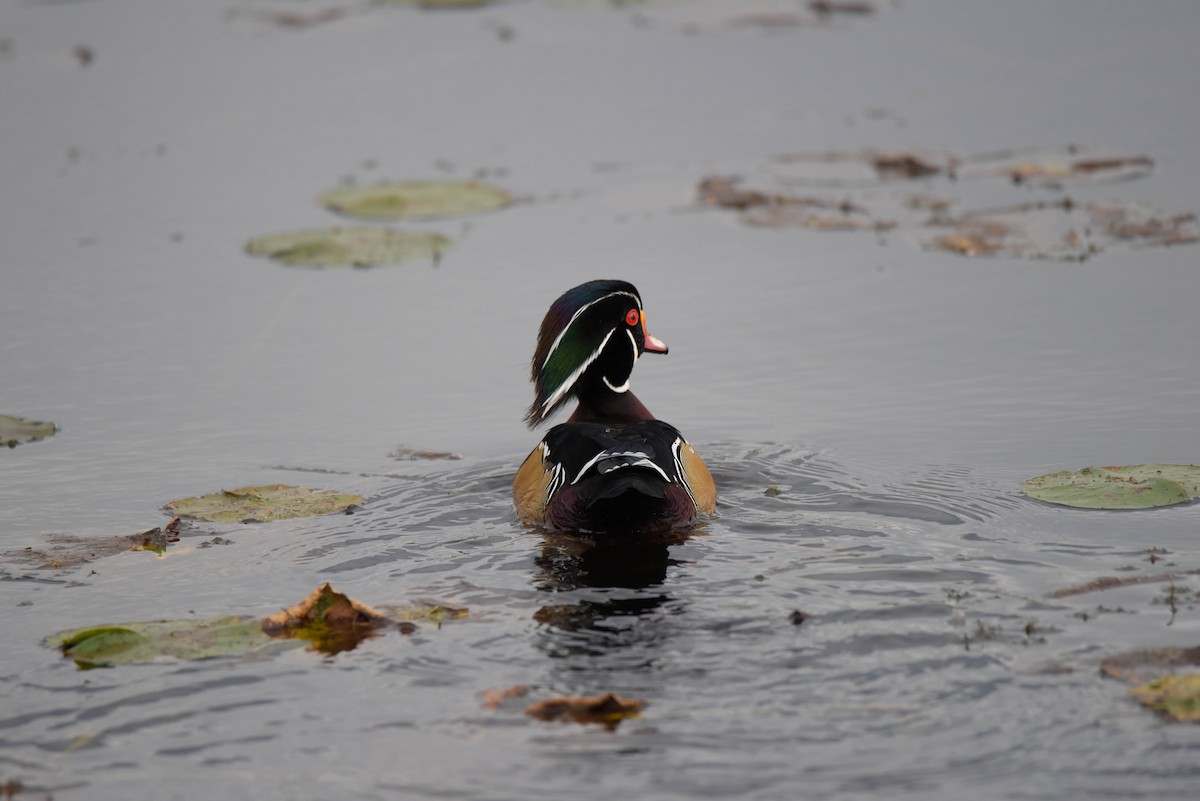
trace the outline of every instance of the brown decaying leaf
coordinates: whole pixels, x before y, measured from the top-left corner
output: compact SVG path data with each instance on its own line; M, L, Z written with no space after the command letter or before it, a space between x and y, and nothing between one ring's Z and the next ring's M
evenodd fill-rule
M828 16L836 14L860 16L873 14L876 9L872 3L864 2L855 2L851 0L810 0L808 7L812 12L821 16Z
M323 24L341 19L349 13L349 9L343 8L329 8L309 13L290 11L227 11L227 17L246 16L263 23L275 25L280 28L298 30L306 30Z
M332 654L353 649L362 641L375 636L379 628L388 623L388 618L380 612L337 591L327 581L297 604L265 618L261 621L262 630L271 637L309 640L310 649Z
M943 167L911 154L904 153L898 154L888 154L877 153L867 155L873 167L881 178L892 179L912 179L923 178L938 174L944 171Z
M527 685L514 685L502 690L485 690L483 693L483 706L490 709L494 709L500 706L506 701L515 698L525 697L531 688Z
M44 537L52 547L45 549L27 548L23 550L7 552L4 556L25 564L34 564L39 569L65 569L91 563L101 558L132 550L145 550L160 554L171 544L180 540L180 528L183 524L179 517L175 517L163 526L129 534L110 536L88 537L63 534L51 534Z
M549 699L532 704L525 709L525 714L547 721L565 720L583 724L600 723L610 730L615 729L624 718L639 716L640 710L644 708L646 702L635 699L626 699L614 693L610 692L602 695L592 696L565 696Z
M1183 668L1193 668L1200 664L1200 646L1188 648L1169 647L1138 649L1101 660L1100 667L1101 672L1110 677L1126 681L1132 684L1139 685L1158 677L1175 672Z
M1098 177L1120 178L1125 179L1140 177L1150 171L1154 165L1153 160L1146 156L1120 157L1081 159L1064 163L1026 162L1002 168L1003 174L1007 174L1015 184L1032 180L1051 183L1068 179Z
M742 213L741 218L747 224L758 227L769 227L784 228L791 227L822 231L860 231L864 230L883 232L891 230L897 226L897 222L886 220L862 219L845 214L835 215L817 213L797 205L770 205L750 208Z
M1200 569L1148 575L1120 577L1101 577L1087 583L1061 588L1050 593L1047 597L1060 598L1132 585L1168 581L1184 576L1200 574Z
M1092 204L1086 208L1092 222L1114 238L1125 241L1134 241L1149 245L1165 246L1194 243L1200 241L1200 231L1195 213L1186 213L1164 218L1142 210L1124 206L1103 206Z
M994 255L999 253L1024 252L1029 246L1024 243L1017 243L1014 239L1014 230L1011 225L995 220L979 219L959 223L952 232L935 237L929 245L935 249L950 251L967 256Z
M403 460L461 460L463 455L453 452L447 452L423 450L414 449L403 446L397 446L389 456L394 459Z
M742 211L759 206L796 206L840 211L844 214L858 213L866 214L868 210L846 199L840 199L779 194L768 194L754 190L744 189L738 186L740 179L729 176L709 176L701 180L697 188L698 199L701 204Z

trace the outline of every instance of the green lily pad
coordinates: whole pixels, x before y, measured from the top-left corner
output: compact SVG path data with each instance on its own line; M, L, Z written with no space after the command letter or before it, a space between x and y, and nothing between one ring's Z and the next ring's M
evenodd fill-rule
M1076 471L1066 471L1035 477L1024 482L1023 491L1033 498L1051 503L1081 508L1104 509L1142 509L1183 503L1200 496L1200 467L1195 465L1148 464L1128 466L1089 467Z
M56 648L82 668L109 667L120 664L142 664L166 658L191 660L215 657L244 655L271 645L272 639L265 633L259 620L238 616L228 616L215 619L139 622L67 630L51 636L44 641L46 645Z
M0 415L0 445L14 448L18 445L40 440L53 435L57 430L56 425L52 422L32 421L19 417L7 415Z
M179 499L166 504L164 508L180 516L218 522L253 523L313 516L345 511L364 502L360 495L284 485L265 485L222 491L198 497Z
M352 227L336 227L329 229L310 229L261 237L249 241L245 249L250 255L265 256L288 265L310 267L366 267L415 260L435 261L454 244L452 239L436 233L417 231L400 231L384 228Z
M318 202L333 211L357 218L392 220L405 219L426 219L467 215L496 210L512 203L513 199L507 192L491 185L475 182L437 181L410 181L406 182L386 182L372 185L341 188L324 193L318 198Z
M1200 722L1200 674L1188 674L1163 676L1133 689L1130 692L1139 702L1177 721L1184 722Z

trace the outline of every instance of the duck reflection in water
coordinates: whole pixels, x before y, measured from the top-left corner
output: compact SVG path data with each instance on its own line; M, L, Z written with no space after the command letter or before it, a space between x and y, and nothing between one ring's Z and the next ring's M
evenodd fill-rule
M683 562L671 557L671 548L683 544L697 531L674 531L617 536L609 534L598 537L583 534L542 531L543 542L536 563L539 569L535 577L540 590L561 595L563 602L544 605L534 613L534 619L547 628L547 638L541 645L551 656L568 656L583 653L597 655L613 649L647 644L662 638L663 626L641 625L639 621L664 606L670 607L672 598L664 589L668 569Z

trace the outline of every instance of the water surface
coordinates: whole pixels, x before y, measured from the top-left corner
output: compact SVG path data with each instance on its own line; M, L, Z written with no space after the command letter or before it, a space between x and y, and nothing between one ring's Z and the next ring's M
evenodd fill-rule
M1195 505L1133 514L1055 509L1021 496L1024 477L1091 464L1197 461L1197 249L1118 247L1084 263L966 258L924 249L918 226L886 234L754 229L693 201L697 181L714 173L780 180L775 155L866 148L968 153L1077 144L1156 160L1152 175L1127 183L1084 182L1067 190L1080 202L1148 202L1175 212L1200 210L1194 83L1196 10L1180 5L909 2L866 17L766 28L736 20L744 4L674 3L632 8L528 2L451 15L353 6L342 18L301 30L276 25L258 12L313 12L305 3L167 6L138 0L22 4L1 10L0 93L5 99L0 186L4 286L0 290L0 412L58 421L56 437L0 453L0 548L20 552L52 533L110 535L162 524L161 504L181 496L274 481L353 490L367 497L357 514L214 530L234 542L207 548L187 537L164 557L125 552L70 571L43 570L6 556L0 577L5 655L0 672L0 777L56 798L527 798L535 797L954 798L1187 797L1200 777L1200 734L1143 710L1097 668L1100 658L1135 647L1196 645L1195 579L1178 579L1175 610L1161 582L1053 599L1052 590L1097 578L1200 568ZM508 498L511 474L539 436L522 428L528 358L543 310L565 287L594 277L625 277L641 289L652 332L672 345L669 357L643 359L634 378L639 397L697 444L721 488L720 515L678 541L604 544L519 527ZM267 657L80 671L39 642L57 629L129 620L274 613L325 581L372 605L432 598L470 608L467 619L374 639L333 658L298 650ZM480 176L522 196L515 208L465 221L421 223L461 240L442 263L340 273L296 271L243 255L244 241L269 232L336 223L312 198L342 181ZM535 697L615 691L648 702L643 716L611 730L534 722L516 705L484 709L482 691L531 684ZM896 204L912 191L1039 197L1039 190L933 181L865 190ZM462 453L457 461L394 461L396 445Z

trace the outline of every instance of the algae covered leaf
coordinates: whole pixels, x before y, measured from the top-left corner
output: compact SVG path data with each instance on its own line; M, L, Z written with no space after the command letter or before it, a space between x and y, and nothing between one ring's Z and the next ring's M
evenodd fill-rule
M284 485L263 485L222 491L193 498L178 499L167 504L163 507L177 515L216 522L241 523L263 522L313 516L345 511L362 503L364 499L360 495Z
M435 262L454 244L452 240L440 234L423 231L402 231L385 228L357 227L335 227L327 229L310 229L271 235L254 239L247 243L246 250L250 255L265 256L287 265L318 268L347 267L366 267L420 260Z
M46 639L44 644L58 649L81 668L108 667L123 664L139 664L168 659L192 660L225 656L242 656L271 645L271 638L264 634L260 620L239 616L228 616L215 619L137 622L75 629L60 632Z
M1023 491L1029 496L1046 502L1080 508L1101 509L1143 509L1183 503L1200 496L1200 466L1172 464L1145 464L1128 466L1089 467L1076 471L1065 471L1035 477L1024 482Z
M7 415L0 415L0 445L14 448L18 445L38 441L53 435L58 430L54 422L32 421L19 417Z
M1163 676L1130 690L1132 696L1141 703L1177 721L1184 722L1200 722L1200 674L1193 673L1189 674Z
M319 196L318 201L328 209L352 217L377 220L428 219L476 214L502 208L512 203L513 199L507 192L491 185L477 182L439 181L404 181L400 182L386 182L365 186L345 187L329 191Z

